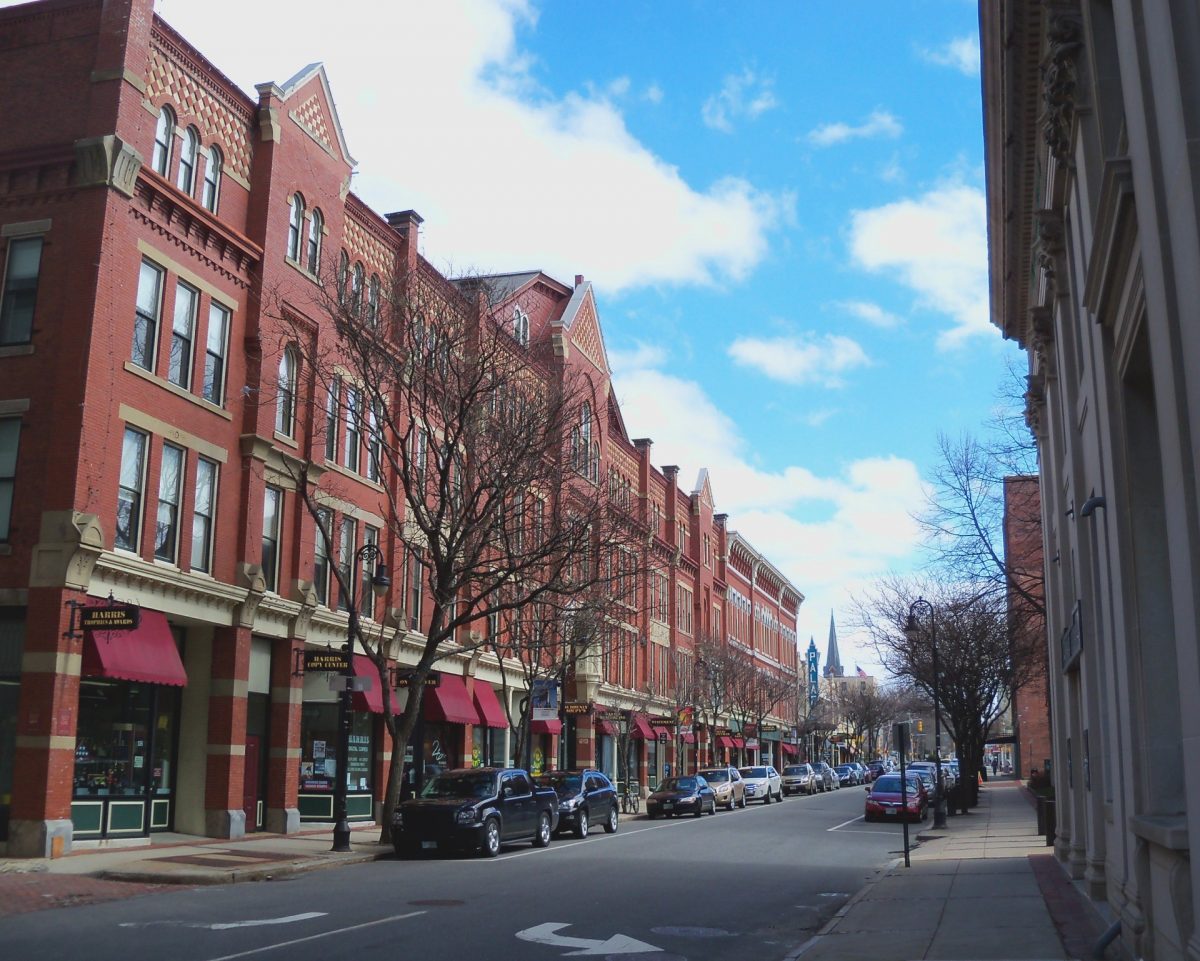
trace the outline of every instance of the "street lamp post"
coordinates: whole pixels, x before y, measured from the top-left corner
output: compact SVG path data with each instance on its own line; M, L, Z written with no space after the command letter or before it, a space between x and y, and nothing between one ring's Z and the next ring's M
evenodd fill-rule
M347 575L349 591L347 640L345 648L347 658L338 702L337 761L338 768L334 785L334 823L332 852L347 852L351 850L347 806L349 736L351 723L351 679L354 675L353 664L354 645L358 632L359 579L356 575L359 563L378 559L381 552L376 544L365 544L352 556ZM386 564L379 562L375 567L371 582L372 591L376 597L382 597L390 587Z
M944 829L946 825L946 802L941 762L940 699L940 680L936 636L936 621L933 605L922 597L918 597L910 606L904 632L910 643L915 643L920 631L915 612L920 608L928 614L933 680L932 686L933 696L935 735L935 770L934 829Z

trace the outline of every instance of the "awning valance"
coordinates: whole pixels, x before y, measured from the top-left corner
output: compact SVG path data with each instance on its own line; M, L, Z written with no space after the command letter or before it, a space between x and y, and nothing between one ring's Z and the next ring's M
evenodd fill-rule
M616 736L618 732L617 728L613 722L600 718L596 720L595 728L597 733L609 736Z
M88 631L80 669L83 676L104 677L172 686L187 686L187 677L175 641L165 615L159 612L141 609L138 628L124 631Z
M550 720L533 720L530 722L532 734L546 734L557 735L561 733L562 727L562 721L558 719Z
M689 731L681 733L681 739L683 743L690 744L694 744L696 739L694 733Z
M508 721L505 713L491 685L477 679L474 686L474 703L480 719L485 726L502 729L508 727Z
M740 749L744 748L744 741L742 737L736 736L732 736L730 739L732 747L736 749Z
M652 730L657 740L669 740L671 734L670 730L664 727L652 726Z
M654 740L658 737L654 730L644 715L638 714L634 714L631 719L630 728L630 737Z
M725 735L718 735L716 740L718 748L729 749L734 747L734 740L731 736Z
M798 746L784 742L781 745L783 753L790 756L796 756L799 752Z
M358 712L383 713L383 697L378 672L374 663L367 655L355 654L353 658L353 669L355 678L366 678L369 682L369 688L363 691L353 690L351 696L351 702L353 710Z
M425 691L422 704L423 715L426 720L475 725L480 723L480 717L476 708L461 676L443 673L437 686Z

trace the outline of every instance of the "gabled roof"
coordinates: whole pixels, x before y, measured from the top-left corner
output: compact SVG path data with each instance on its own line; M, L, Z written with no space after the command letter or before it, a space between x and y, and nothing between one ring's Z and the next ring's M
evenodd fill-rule
M340 120L323 63L315 62L307 65L280 86L281 99L288 101L315 76L319 81L325 103L328 107L330 124L338 147L345 162L352 167L357 166L357 162L349 152ZM314 115L307 119L304 114L310 100L306 99L303 103L298 104L290 113L293 119L305 129L320 144L325 130L318 129L323 119ZM333 146L322 143L328 147Z
M592 282L584 281L576 286L559 322L564 331L570 334L581 318L589 317L594 324L600 357L594 359L605 373L611 373L602 327L596 306ZM591 312L585 312L585 307L591 303ZM571 340L575 340L574 334Z
M695 488L692 492L692 497L698 497L702 503L706 504L709 508L713 508L715 504L712 492L709 472L707 468L701 468L699 472Z

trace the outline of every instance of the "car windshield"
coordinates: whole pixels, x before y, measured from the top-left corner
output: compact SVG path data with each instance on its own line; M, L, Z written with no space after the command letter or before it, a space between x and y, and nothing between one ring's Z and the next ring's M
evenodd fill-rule
M659 790L662 791L674 791L691 792L696 790L697 784L695 777L672 777L664 780L661 784Z
M707 771L700 772L705 779L711 783L725 783L728 779L728 772L725 770L717 770Z
M839 773L849 773L851 769L848 765L839 765L835 770Z
M441 774L435 776L425 784L420 796L429 799L483 799L495 795L495 775L488 773L468 773L466 774Z
M783 773L786 775L802 775L806 773L805 767L801 765L785 766Z
M764 779L768 777L767 770L765 767L748 767L746 768L741 768L740 772L744 778L749 778Z
M897 775L884 775L876 780L874 786L873 791L879 793L900 793L901 789L901 778ZM916 787L915 778L908 778L909 791L915 791Z
M539 786L553 789L561 796L571 796L580 792L582 784L582 778L579 774L562 772L536 776L535 781Z

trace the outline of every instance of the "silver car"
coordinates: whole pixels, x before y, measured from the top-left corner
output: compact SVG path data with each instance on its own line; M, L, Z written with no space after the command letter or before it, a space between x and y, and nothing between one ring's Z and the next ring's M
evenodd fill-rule
M815 761L813 766L817 773L820 780L818 788L823 791L833 791L840 787L839 779L830 766L825 761Z
M818 789L818 775L811 765L807 763L785 765L782 774L782 788L784 795L797 794L814 794Z

